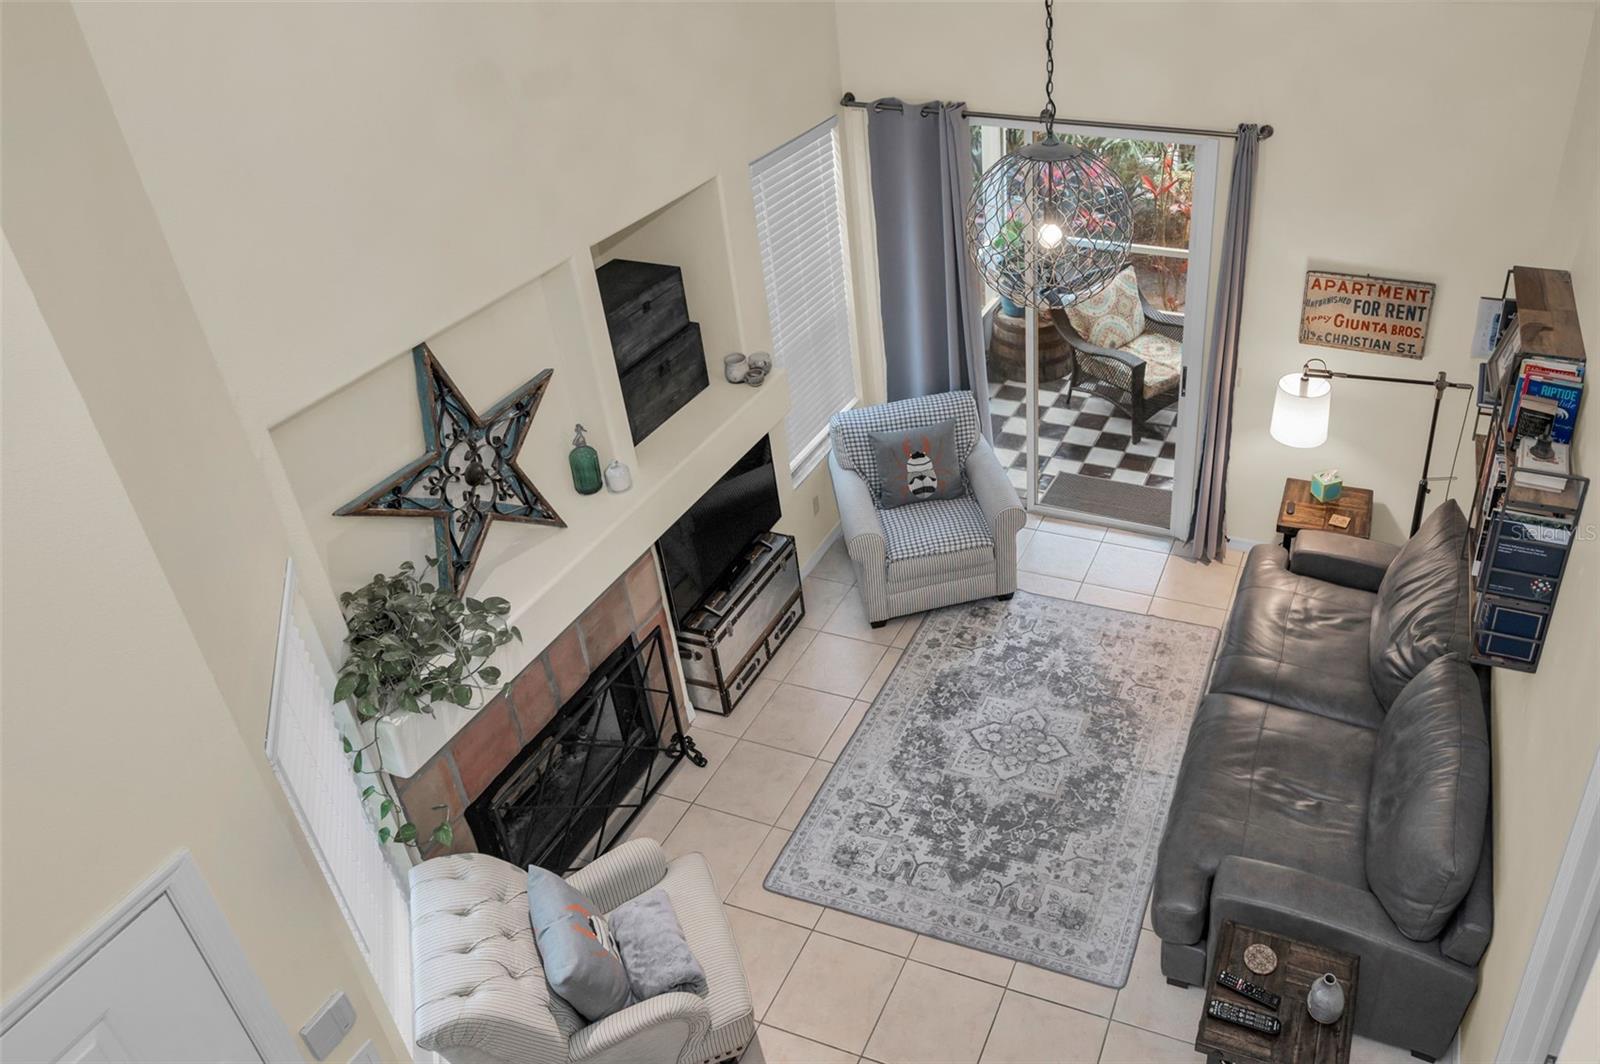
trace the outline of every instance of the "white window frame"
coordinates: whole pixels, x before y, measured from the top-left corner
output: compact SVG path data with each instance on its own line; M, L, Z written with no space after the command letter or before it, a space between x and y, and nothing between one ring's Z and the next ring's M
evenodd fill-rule
M779 316L773 302L771 262L766 228L767 222L760 191L760 180L765 173L824 138L830 142L833 164L834 198L844 310L843 339L850 372L850 393L828 416L856 407L861 401L860 359L857 343L855 296L848 223L842 170L843 165L837 117L831 117L752 162L749 168L763 271L764 290L773 327L774 358L777 363L786 367L792 387L794 374L793 353L781 349ZM795 438L792 425L786 416L786 430L790 451L789 471L792 485L797 486L813 472L830 451L827 421L803 438Z

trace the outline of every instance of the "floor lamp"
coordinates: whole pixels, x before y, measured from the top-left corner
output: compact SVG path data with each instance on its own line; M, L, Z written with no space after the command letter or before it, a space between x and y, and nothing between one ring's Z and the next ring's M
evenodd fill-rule
M1333 378L1432 387L1435 393L1425 453L1415 501L1411 530L1413 536L1420 528L1426 496L1429 492L1429 468L1443 395L1447 389L1471 389L1473 385L1450 381L1442 371L1433 379L1396 377L1331 371L1321 358L1306 361L1301 371L1283 376L1278 382L1270 428L1271 436L1279 442L1295 448L1310 448L1322 445L1328 437L1329 413Z

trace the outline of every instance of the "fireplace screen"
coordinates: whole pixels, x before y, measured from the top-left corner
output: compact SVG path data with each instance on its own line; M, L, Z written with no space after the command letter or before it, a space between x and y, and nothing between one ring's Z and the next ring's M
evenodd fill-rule
M607 851L616 842L683 756L702 766L706 761L682 732L678 703L666 664L663 635L658 627L640 642L630 639L616 649L546 726L468 808L465 816L480 850L524 867L536 865L564 874Z

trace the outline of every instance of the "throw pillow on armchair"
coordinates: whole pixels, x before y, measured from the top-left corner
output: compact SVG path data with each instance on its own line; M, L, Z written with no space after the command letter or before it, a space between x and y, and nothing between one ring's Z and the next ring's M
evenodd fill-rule
M954 420L945 420L926 426L872 434L882 489L878 502L885 509L922 501L959 497L964 491L962 461L957 457Z

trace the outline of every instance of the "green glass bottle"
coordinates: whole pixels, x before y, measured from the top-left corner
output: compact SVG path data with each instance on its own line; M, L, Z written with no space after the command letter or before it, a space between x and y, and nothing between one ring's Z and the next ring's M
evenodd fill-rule
M573 447L569 455L569 461L574 487L580 494L587 495L600 491L603 482L597 451L586 443L585 430L581 424L576 424Z

